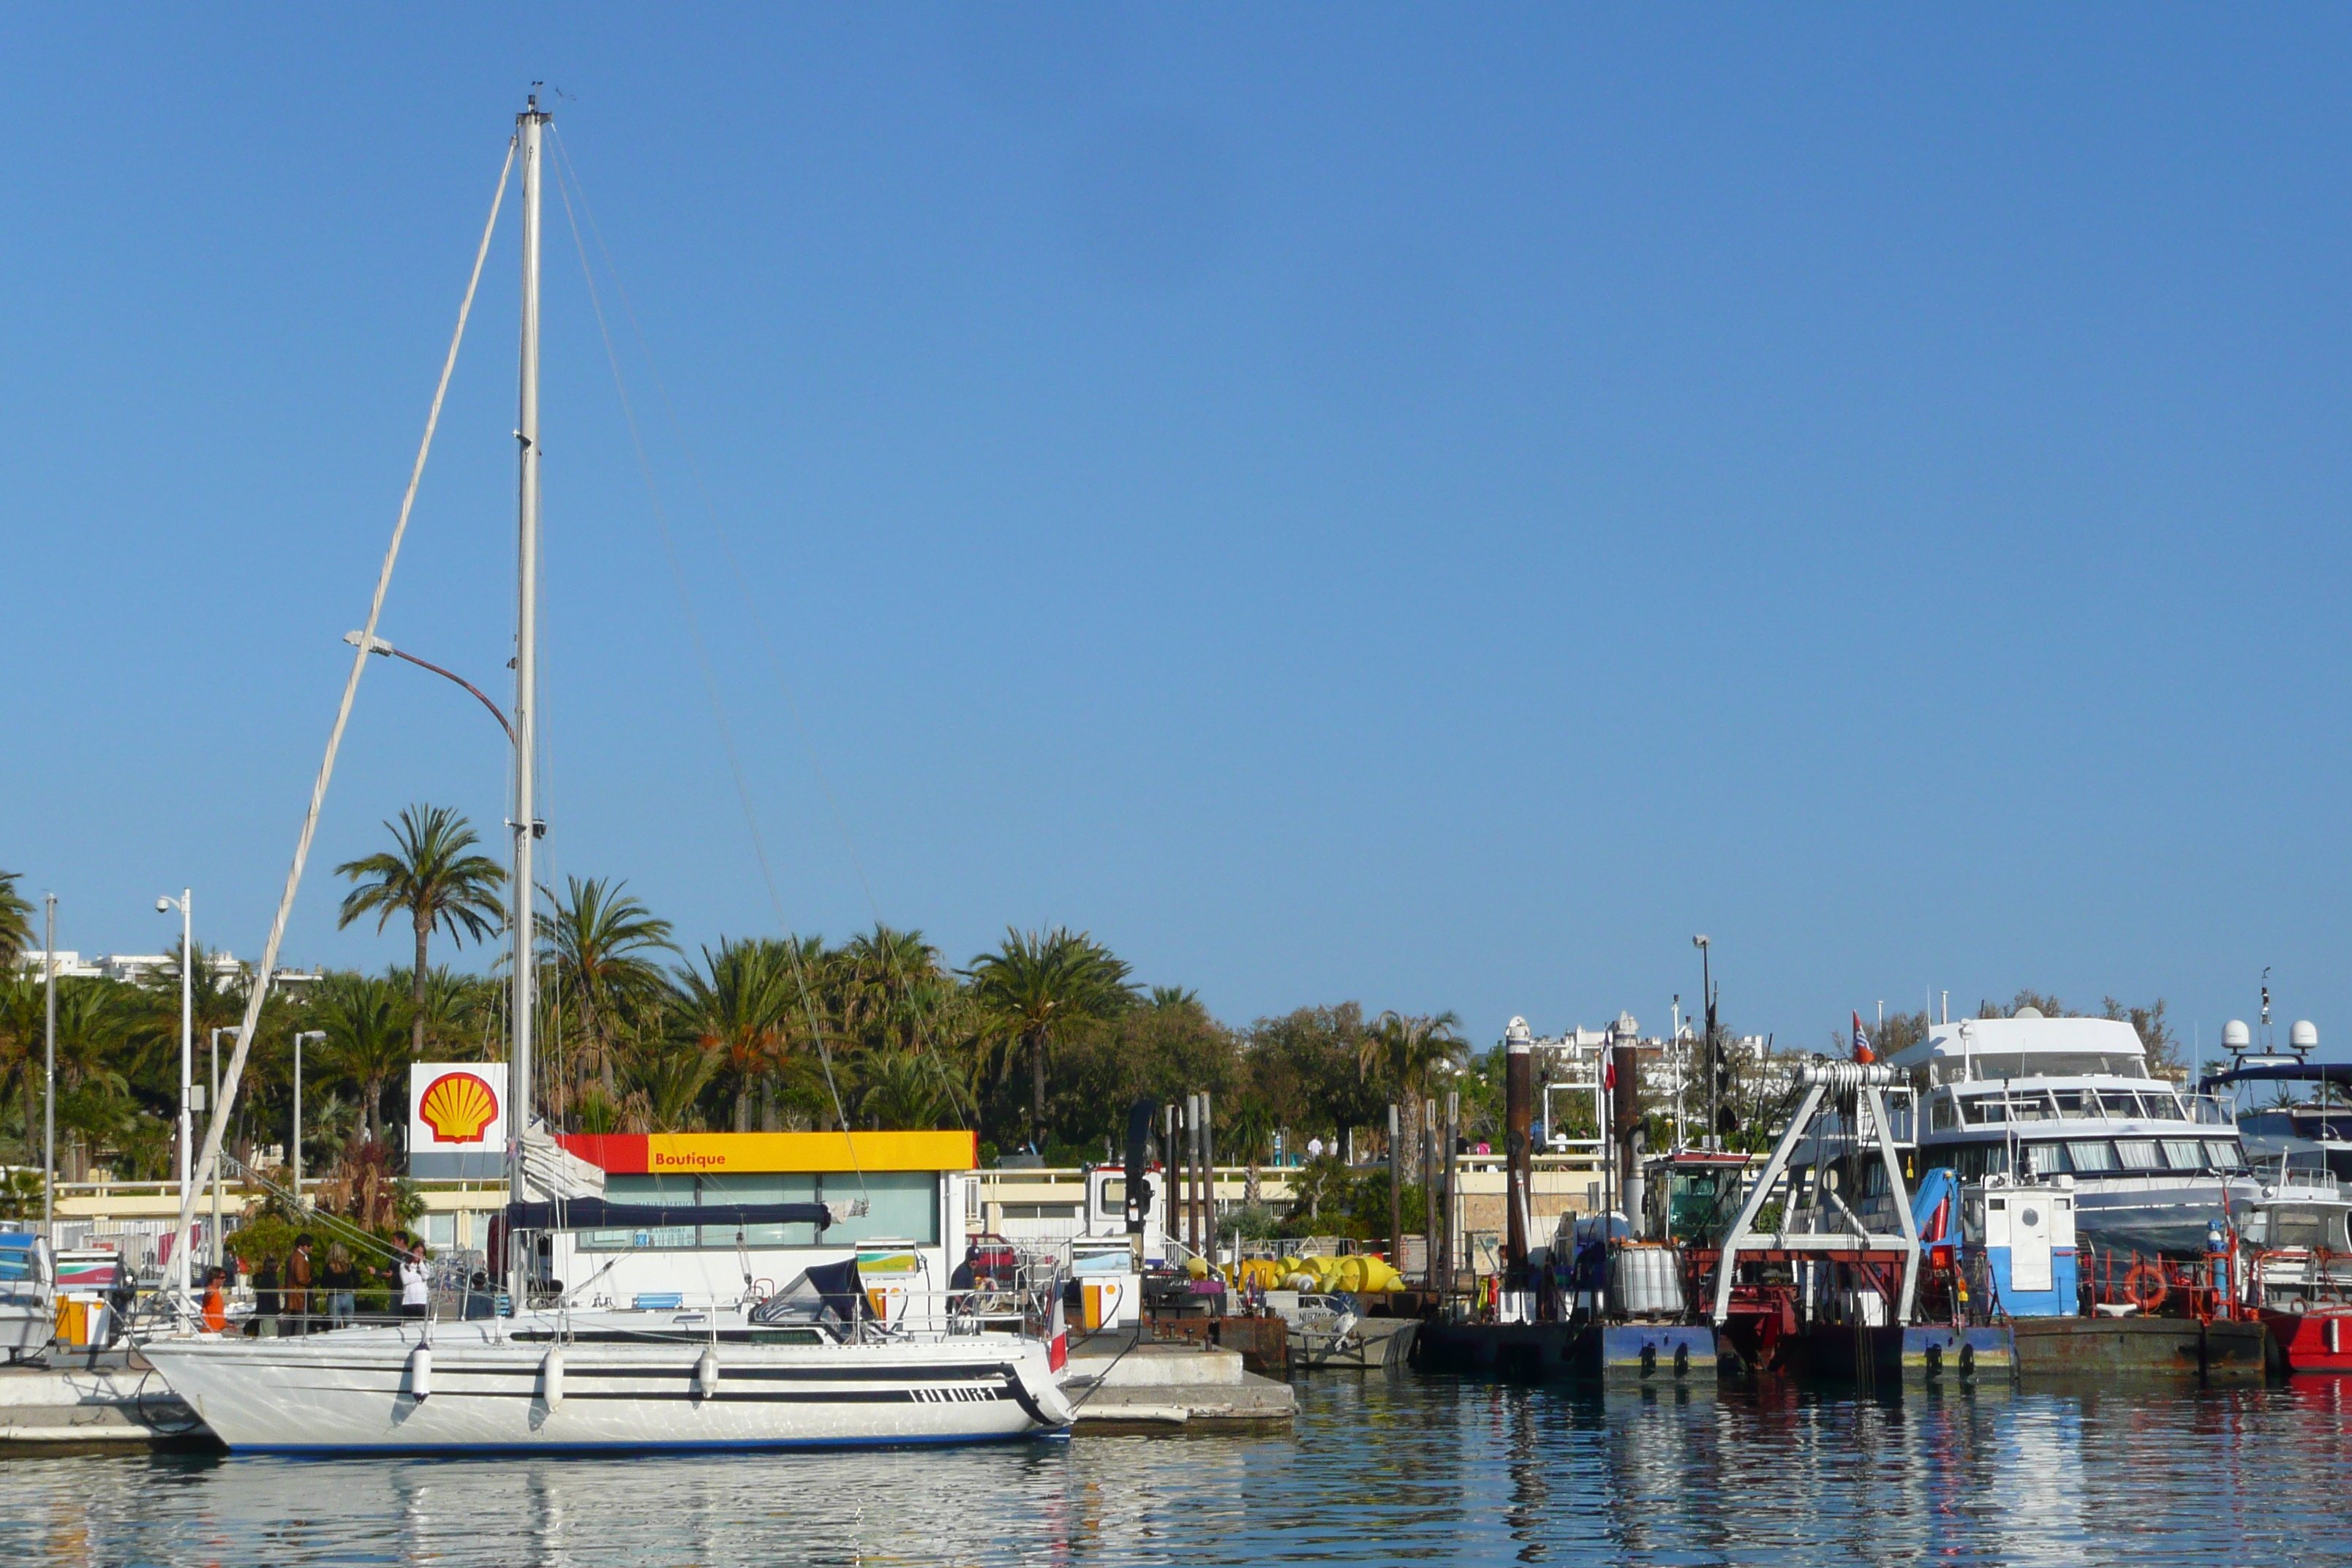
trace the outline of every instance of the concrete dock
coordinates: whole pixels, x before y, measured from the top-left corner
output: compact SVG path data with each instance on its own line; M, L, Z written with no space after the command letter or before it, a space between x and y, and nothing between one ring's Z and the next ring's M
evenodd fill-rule
M0 1368L0 1445L147 1445L176 1439L203 1439L207 1434L201 1421L134 1352L113 1352L98 1354L60 1355L57 1365L28 1363Z
M1288 1384L1246 1372L1241 1352L1184 1342L1155 1342L1134 1329L1097 1332L1074 1345L1062 1386L1076 1411L1075 1430L1081 1434L1129 1431L1166 1432L1178 1427L1223 1430L1292 1421L1297 1402Z

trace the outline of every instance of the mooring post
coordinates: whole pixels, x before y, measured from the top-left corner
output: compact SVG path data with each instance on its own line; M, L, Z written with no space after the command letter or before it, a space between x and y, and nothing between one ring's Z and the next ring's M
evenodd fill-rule
M1516 1292L1528 1289L1531 1173L1532 1034L1525 1019L1517 1016L1510 1021L1506 1037L1506 1151L1507 1167L1505 1274L1504 1288Z
M1444 1129L1444 1206L1440 1218L1443 1235L1441 1289L1451 1291L1454 1284L1457 1252L1458 1205L1457 1192L1460 1100L1458 1089L1448 1089Z

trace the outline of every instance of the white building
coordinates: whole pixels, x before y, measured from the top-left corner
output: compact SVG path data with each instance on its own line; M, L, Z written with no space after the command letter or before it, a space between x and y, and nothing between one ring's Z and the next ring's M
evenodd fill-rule
M101 978L140 984L157 972L176 966L177 953L131 954L96 954L87 959L77 950L57 950L58 978ZM225 982L236 979L247 967L229 952L216 951L206 953L205 966L215 980ZM44 976L49 954L46 950L28 950L18 960L18 973L38 978ZM321 977L321 971L301 971L282 966L275 972L273 984L279 986L314 983Z

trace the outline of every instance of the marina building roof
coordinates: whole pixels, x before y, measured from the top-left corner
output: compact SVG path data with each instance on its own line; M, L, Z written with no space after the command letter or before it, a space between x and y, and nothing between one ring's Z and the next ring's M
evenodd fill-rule
M978 1169L977 1133L955 1131L865 1131L850 1132L716 1132L633 1134L562 1134L557 1139L565 1150L612 1174L656 1174L935 1172Z

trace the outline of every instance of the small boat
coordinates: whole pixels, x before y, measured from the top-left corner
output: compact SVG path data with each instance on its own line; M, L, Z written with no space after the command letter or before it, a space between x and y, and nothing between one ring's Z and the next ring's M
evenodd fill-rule
M2150 1072L2143 1043L2127 1022L2099 1018L2045 1018L2030 1006L2005 1019L1972 1019L1932 1026L1925 1038L1889 1056L1888 1062L1906 1078L1919 1108L1916 1127L1906 1126L1902 1142L1916 1142L1918 1169L1950 1168L1964 1184L1998 1174L2022 1182L2072 1176L2081 1238L2103 1253L2178 1258L2201 1257L2208 1226L2230 1200L2251 1194L2254 1186L2231 1109L2209 1093L2189 1094Z
M2268 1333L2282 1369L2289 1373L2352 1373L2352 1236L2347 1235L2352 1207L2333 1170L2299 1163L2290 1154L2264 1174L2260 1196L2233 1205L2231 1216L2243 1259L2243 1300L2252 1308Z
M47 1346L54 1329L54 1312L49 1291L50 1270L47 1247L40 1236L30 1232L0 1231L0 1348L9 1364Z

